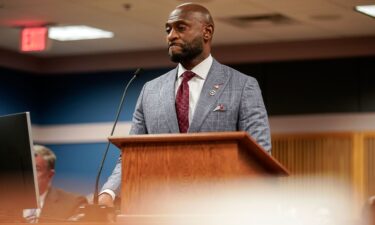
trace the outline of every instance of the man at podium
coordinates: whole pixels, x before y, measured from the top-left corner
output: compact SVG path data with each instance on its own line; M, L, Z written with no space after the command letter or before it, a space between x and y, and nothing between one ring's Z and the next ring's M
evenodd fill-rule
M165 74L145 84L138 99L133 118L130 134L184 133L226 131L247 131L269 154L271 150L270 132L267 115L258 83L255 79L220 63L211 56L211 44L214 32L214 23L210 13L206 8L197 4L187 3L178 6L172 11L167 20L165 27L169 56L173 62L178 63L177 67ZM120 190L121 176L121 162L119 161L110 177L105 184L99 197L99 203L112 207L115 194Z

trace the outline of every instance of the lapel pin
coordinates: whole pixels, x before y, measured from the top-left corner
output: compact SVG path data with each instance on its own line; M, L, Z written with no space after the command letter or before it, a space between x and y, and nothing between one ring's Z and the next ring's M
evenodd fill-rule
M212 111L225 111L225 108L223 104L218 104L220 105L217 105L215 109Z
M218 84L214 85L215 90L216 89L219 89L220 85L219 87L219 84Z
M212 90L208 93L212 96L216 94L216 90Z

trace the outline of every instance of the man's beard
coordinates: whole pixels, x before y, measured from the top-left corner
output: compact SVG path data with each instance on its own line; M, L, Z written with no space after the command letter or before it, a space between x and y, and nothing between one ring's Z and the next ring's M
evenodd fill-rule
M179 47L181 47L181 53L177 53L169 52L170 60L176 63L184 62L193 60L194 59L203 52L203 46L202 39L200 36L193 39L193 41L189 43L185 43Z

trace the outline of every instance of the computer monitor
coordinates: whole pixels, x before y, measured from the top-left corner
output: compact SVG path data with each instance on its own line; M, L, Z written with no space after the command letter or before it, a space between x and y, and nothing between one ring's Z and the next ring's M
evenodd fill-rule
M24 112L15 114L0 116L0 198L0 211L22 211L22 209L31 208L38 208L39 202L39 193L38 188L32 137L31 131L30 112Z

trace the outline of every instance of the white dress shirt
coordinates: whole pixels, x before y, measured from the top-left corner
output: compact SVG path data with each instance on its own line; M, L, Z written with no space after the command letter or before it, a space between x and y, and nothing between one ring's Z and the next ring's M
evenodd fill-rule
M188 80L189 88L189 124L191 123L195 110L198 101L205 81L212 64L213 60L212 56L210 55L200 63L190 70L196 74L189 82ZM178 66L177 77L175 87L175 94L177 94L178 87L179 87L182 82L183 78L182 75L186 70L180 63Z
M32 209L24 209L23 212L23 217L26 218L30 216L34 216L36 217L34 223L38 221L38 217L39 218L41 213L41 209L43 208L46 196L48 192L48 189L46 192L41 195L40 195L39 199L40 207L42 208Z

